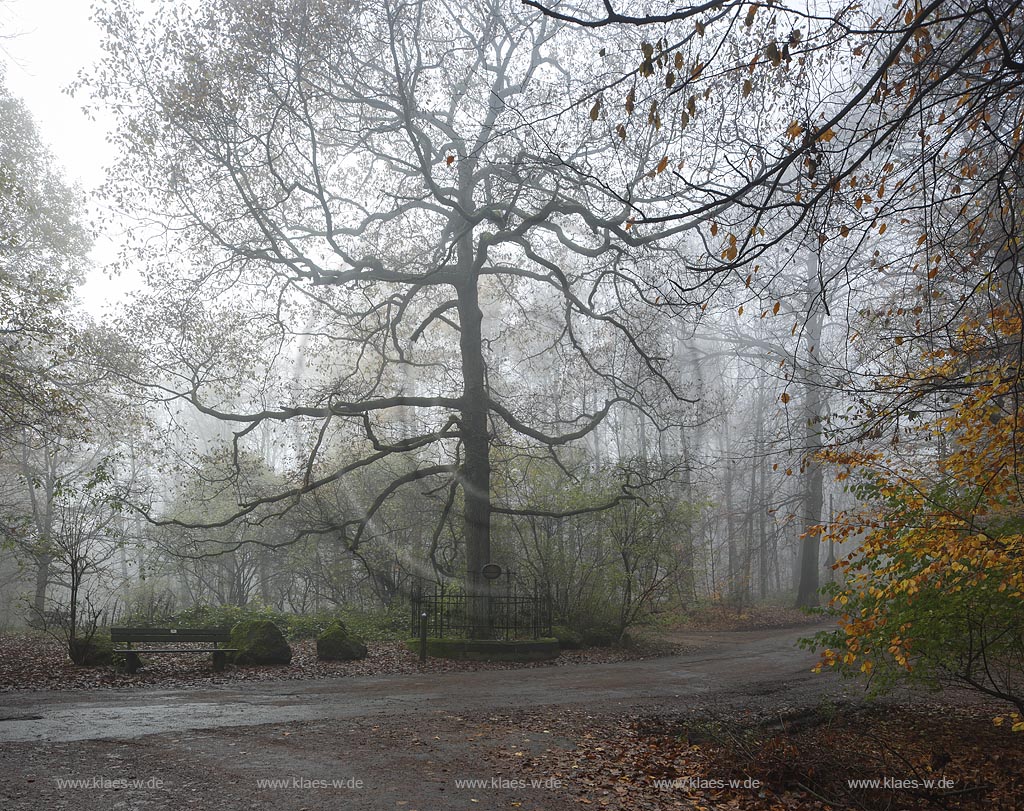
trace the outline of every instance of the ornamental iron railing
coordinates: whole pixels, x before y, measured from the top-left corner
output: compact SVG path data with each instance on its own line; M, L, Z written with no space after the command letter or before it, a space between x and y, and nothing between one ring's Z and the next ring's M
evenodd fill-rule
M414 592L411 601L412 610L411 623L413 636L419 636L424 613L428 637L504 640L509 641L550 637L552 623L551 602L536 593L523 594L510 587L493 587L493 593L471 595L447 590L442 586L436 586L431 593Z

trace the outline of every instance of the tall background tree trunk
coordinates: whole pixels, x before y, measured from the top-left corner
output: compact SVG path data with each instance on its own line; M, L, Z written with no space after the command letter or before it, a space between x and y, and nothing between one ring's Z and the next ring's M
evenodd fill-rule
M818 278L820 257L817 252L812 252L807 259L807 303L805 368L803 372L804 388L803 408L804 432L804 517L804 535L801 541L799 576L796 605L800 607L809 607L818 605L820 557L820 542L818 534L809 530L821 523L823 503L823 473L821 465L814 457L822 446L821 431L822 405L819 355L822 326L822 307L820 287Z

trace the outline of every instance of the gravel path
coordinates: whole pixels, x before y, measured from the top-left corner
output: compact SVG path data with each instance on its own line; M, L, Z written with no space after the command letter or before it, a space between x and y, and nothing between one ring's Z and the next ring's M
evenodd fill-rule
M554 747L569 747L598 719L705 706L738 708L812 706L825 697L835 701L858 688L809 672L815 656L793 646L807 629L691 634L684 641L696 651L687 655L628 662L525 670L434 673L303 682L256 683L185 690L80 691L8 693L0 698L0 809L305 809L314 810L512 808L550 810L565 808L554 774L548 786L519 785L515 760ZM465 780L484 781L467 788Z

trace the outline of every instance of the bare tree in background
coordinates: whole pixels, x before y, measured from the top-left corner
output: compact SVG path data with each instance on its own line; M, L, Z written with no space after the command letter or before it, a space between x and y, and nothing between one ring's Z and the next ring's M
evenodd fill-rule
M68 313L74 288L86 266L89 238L80 220L82 202L60 174L51 154L47 151L23 102L9 94L0 70L0 443L18 442L27 431L34 436L66 419L77 418L77 391L67 370L76 363L74 332Z

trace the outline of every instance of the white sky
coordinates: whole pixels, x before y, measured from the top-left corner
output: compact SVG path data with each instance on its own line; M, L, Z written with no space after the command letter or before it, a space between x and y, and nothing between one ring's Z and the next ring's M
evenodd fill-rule
M75 79L79 70L93 64L100 55L100 31L90 20L90 0L0 0L0 57L4 64L7 84L12 94L22 98L32 113L41 138L51 149L69 181L90 193L103 181L105 166L113 162L113 151L105 139L106 128L102 122L92 122L81 111L81 102L63 92ZM116 235L99 235L91 257L96 266L89 274L80 294L86 309L97 315L109 304L116 303L138 281L126 279L108 279L102 267L116 254Z

